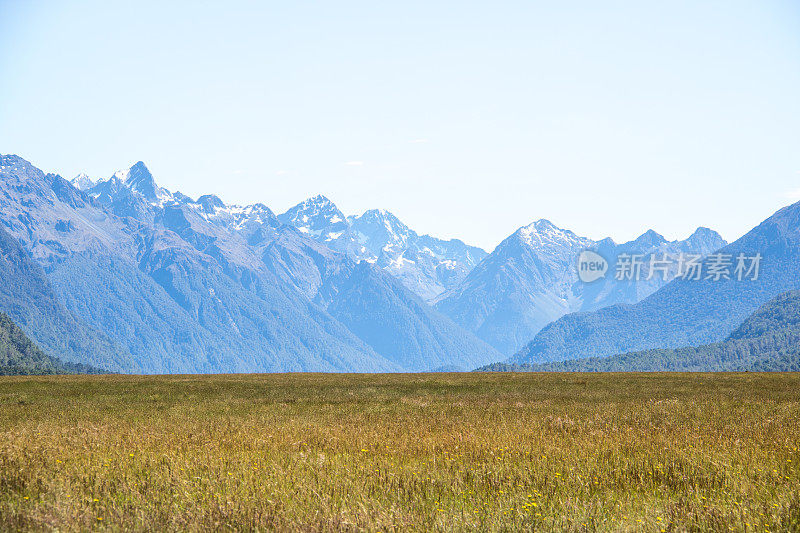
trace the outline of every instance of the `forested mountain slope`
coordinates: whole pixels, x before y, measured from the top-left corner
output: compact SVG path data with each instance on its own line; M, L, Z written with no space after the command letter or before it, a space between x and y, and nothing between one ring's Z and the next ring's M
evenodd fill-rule
M7 314L0 312L0 375L23 375L77 373L94 373L98 370L86 365L63 362L46 354L28 338L25 334L11 319Z
M592 357L601 357L640 350L700 345L723 340L741 323L760 306L780 293L800 288L800 202L781 209L738 240L719 250L732 262L731 275L740 254L747 258L760 257L758 278L749 276L740 281L735 275L718 279L676 279L637 304L613 306L588 313L576 313L564 316L545 327L529 344L507 361L513 363L535 363Z
M657 349L621 354L603 358L595 357L538 364L516 364L500 363L487 366L483 370L510 371L576 371L580 372L661 371L800 371L800 291L789 291L770 300L744 321L725 341L696 347L686 347L675 349Z

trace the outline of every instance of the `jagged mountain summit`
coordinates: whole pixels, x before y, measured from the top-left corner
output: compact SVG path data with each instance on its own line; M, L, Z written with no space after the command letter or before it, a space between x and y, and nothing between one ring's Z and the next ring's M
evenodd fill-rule
M58 175L45 174L17 156L0 156L0 222L31 258L43 268L58 300L72 316L107 336L130 359L98 357L97 366L125 371L164 372L344 371L416 371L455 366L467 369L494 360L500 354L423 302L383 270L367 263L358 264L346 255L322 245L294 227L282 224L266 205L230 206L212 194L195 199L160 187L141 161L82 192ZM35 340L40 333L36 324L26 330ZM80 363L80 348L70 356Z
M303 233L323 242L338 241L349 228L345 215L340 211L336 205L323 195L317 195L298 204L279 216L279 220L283 223L289 224L297 228Z
M420 235L410 229L391 213L381 209L366 210L362 215L349 217L352 232L359 243L363 245L372 257L365 257L397 278L426 301L430 301L462 280L487 254L483 249L469 245L458 239L444 240L426 235Z
M621 303L633 303L651 294L667 282L660 276L634 282L617 280L613 272L602 279L591 283L580 282L577 270L577 259L583 250L595 250L613 265L622 254L658 255L690 252L705 255L723 246L726 242L715 232L701 227L686 240L670 242L651 229L630 243L616 244L611 238L596 242L556 226L550 221L542 219L520 228L507 238L487 257L470 272L463 281L440 296L435 302L436 308L502 352L510 355L528 342L546 325L564 315L576 311L587 311ZM648 270L645 264L642 278L647 278Z
M392 275L425 301L430 301L463 279L471 269L487 255L485 251L456 239L444 240L426 235L420 235L409 228L390 212L382 209L371 209L359 216L346 216L325 196L316 196L296 205L278 217L281 221L294 226L301 232L334 249L346 254L356 261L365 261L376 265Z
M150 216L140 203L130 198L130 191L138 193L150 203L160 206L179 205L191 208L208 221L240 233L246 224L251 231L274 231L283 224L296 228L301 234L345 255L355 262L364 261L374 264L396 278L407 288L428 302L459 282L488 254L480 248L468 245L457 239L444 240L426 235L419 235L386 210L378 209L369 210L359 216L345 216L332 201L322 195L309 198L277 216L263 203L245 206L227 205L216 195L204 195L195 200L179 192L173 193L156 185L151 175L141 161L127 170L118 172L106 180L101 180L86 190L88 194L120 216L130 216L141 219Z
M98 181L93 179L84 173L80 173L71 180L69 181L73 186L79 190L84 191L89 189L93 187Z

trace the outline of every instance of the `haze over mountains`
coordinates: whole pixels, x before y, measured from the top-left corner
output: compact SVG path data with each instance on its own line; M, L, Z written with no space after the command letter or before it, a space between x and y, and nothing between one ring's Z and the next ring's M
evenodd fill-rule
M69 182L54 174L45 174L18 156L0 156L0 274L14 282L0 288L0 307L47 355L112 371L165 373L188 372L327 371L372 372L467 370L504 360L513 365L607 356L640 350L679 348L721 341L759 306L779 293L800 288L800 206L787 206L730 246L713 230L701 227L685 240L668 241L651 229L627 244L581 237L542 218L517 230L489 253L458 240L442 240L415 232L386 210L373 209L357 216L346 216L325 196L311 197L277 216L264 204L228 205L212 193L195 199L159 186L142 161L101 181L81 174ZM612 272L591 284L578 279L577 256L585 250L594 250L611 264L627 254L654 255L761 253L764 271L756 282L670 280L671 276L651 275L646 263L638 280L620 280Z
M159 187L143 162L81 191L57 175L45 174L17 156L1 156L0 161L2 224L44 272L57 298L69 314L101 333L122 351L95 361L108 370L156 372L335 371L369 371L430 370L442 367L468 369L499 358L499 353L437 312L389 274L366 262L356 263L345 254L322 245L292 226L282 224L266 205L228 206L212 195L195 200ZM40 331L32 328L25 329L47 352L62 353L54 341L40 338ZM78 349L64 355L65 359L80 360Z
M781 293L800 288L800 202L783 208L739 239L718 251L735 258L740 253L749 256L762 255L759 279L739 281L735 278L715 280L674 280L650 296L635 304L612 306L588 313L570 314L548 325L528 344L508 361L514 363L535 363L603 356L657 348L677 348L721 341L762 304Z
M725 241L715 232L706 228L698 228L688 239L670 242L651 229L633 241L618 245L608 238L598 242L557 227L547 220L539 220L519 229L505 240L460 283L443 294L435 304L437 309L505 354L510 355L529 342L539 330L554 320L570 312L594 310L611 305L636 302L651 294L666 283L661 275L648 279L618 281L612 272L601 280L586 284L578 279L576 259L582 250L594 249L612 264L620 254L671 254L689 253L705 255L725 245ZM648 270L645 266L643 271L645 279Z

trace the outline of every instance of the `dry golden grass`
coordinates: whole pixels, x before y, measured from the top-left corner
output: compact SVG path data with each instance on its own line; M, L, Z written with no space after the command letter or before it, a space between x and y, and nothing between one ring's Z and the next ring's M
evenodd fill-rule
M249 530L573 530L577 531L800 530L800 376L788 374L653 374L649 375L543 374L311 375L175 376L172 377L74 376L0 379L0 529Z

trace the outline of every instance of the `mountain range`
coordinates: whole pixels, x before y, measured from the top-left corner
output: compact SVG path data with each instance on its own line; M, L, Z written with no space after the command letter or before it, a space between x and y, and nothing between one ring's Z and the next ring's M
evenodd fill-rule
M0 156L0 274L14 282L0 286L0 309L47 354L107 371L156 373L303 371L379 372L465 370L506 361L492 368L525 368L584 359L583 367L603 358L647 352L646 360L701 357L684 350L696 347L733 341L763 347L762 340L728 338L737 326L774 296L800 287L800 203L783 209L729 245L715 231L700 227L685 240L669 241L651 229L630 242L594 241L542 219L518 229L490 253L456 239L444 240L414 232L391 213L377 208L349 217L325 196L314 196L277 215L265 204L229 205L212 193L194 198L160 186L142 161L103 180L80 175L70 181L45 173L18 156ZM627 258L746 256L762 258L758 279L684 279L675 263L663 269L644 260L636 280L614 271ZM577 264L587 253L605 263L599 279L583 280Z
M717 251L730 259L743 255L747 257L760 257L760 270L757 279L738 280L734 275L719 279L675 279L640 302L628 305L615 305L590 312L569 314L547 325L521 350L507 361L511 363L539 363L591 357L601 357L649 349L694 346L721 341L761 305L781 293L800 288L800 202L781 209L742 237Z
M661 275L649 277L647 264L642 270L642 280L618 280L612 272L602 279L589 284L579 280L577 265L579 254L585 250L594 250L613 265L621 254L657 255L688 253L705 255L725 245L725 241L715 232L706 228L699 228L686 240L670 242L654 231L649 230L633 241L617 244L609 238L599 241L579 236L568 230L562 229L547 220L539 220L519 229L506 239L457 285L446 292L435 301L436 308L504 354L511 355L525 345L546 325L568 313L594 310L617 304L638 302L667 283Z
M70 183L59 176L42 172L18 156L0 156L0 224L25 254L44 273L57 303L74 319L109 343L109 349L94 353L92 362L103 369L128 372L367 371L420 371L444 367L466 369L498 359L500 354L432 308L382 268L323 245L293 226L281 223L266 205L230 206L211 194L195 199L160 187L142 162L105 180ZM85 361L91 350L78 347L64 351L55 339L73 339L67 332L47 337L43 326L19 320L12 308L9 313L42 348L72 361Z
M420 235L410 229L390 212L382 209L371 209L359 216L346 217L328 198L319 195L300 203L278 216L280 221L295 227L301 232L357 261L368 261L389 273L409 289L428 302L458 283L488 254L480 248L468 245L457 239L447 241L426 235Z

